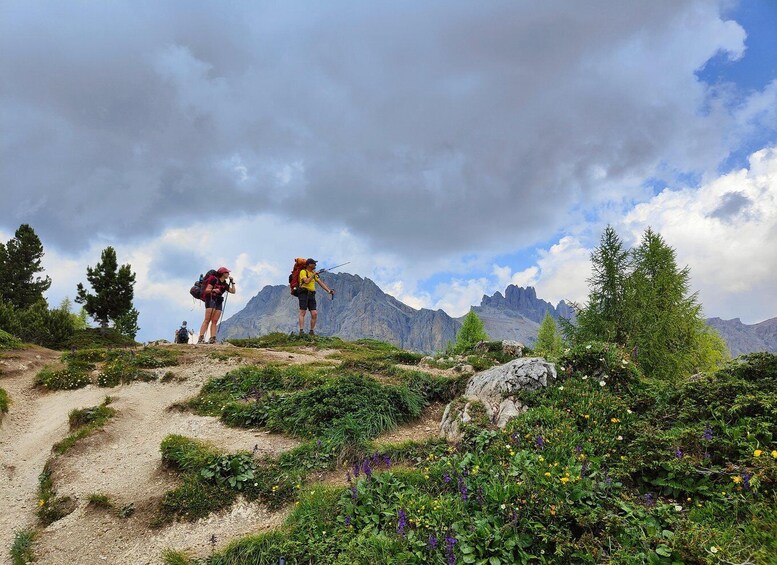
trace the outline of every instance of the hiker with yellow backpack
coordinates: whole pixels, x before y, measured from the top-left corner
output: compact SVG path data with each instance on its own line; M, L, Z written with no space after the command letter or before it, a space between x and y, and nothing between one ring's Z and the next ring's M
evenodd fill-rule
M299 334L304 335L304 323L306 311L310 311L310 326L309 335L315 335L315 328L317 320L316 290L315 285L317 284L333 297L335 291L331 289L319 278L319 273L315 270L317 262L309 257L305 263L305 267L298 271L299 284L297 288L297 296L299 300Z

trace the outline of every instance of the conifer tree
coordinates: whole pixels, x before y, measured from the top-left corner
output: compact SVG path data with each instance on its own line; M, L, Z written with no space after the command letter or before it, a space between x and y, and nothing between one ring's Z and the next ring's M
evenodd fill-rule
M454 351L461 352L473 348L479 341L487 341L489 338L485 331L484 326L482 321L473 310L470 310L463 320L462 325L457 335Z
M557 330L556 323L548 311L539 327L538 336L534 349L538 352L547 355L559 354L563 346L561 335Z
M0 299L8 302L18 309L27 308L40 301L44 301L43 293L52 285L49 276L42 277L36 275L45 271L41 265L41 260L44 254L42 244L32 227L27 224L22 224L15 233L14 237L7 242L4 246L0 245L0 277L3 282L0 286Z
M87 278L94 292L90 294L80 282L77 286L77 295L76 302L83 304L87 312L103 329L107 328L111 321L116 321L133 310L133 304L135 276L129 264L118 267L117 259L115 250L109 246L102 251L101 260L94 268L87 267Z

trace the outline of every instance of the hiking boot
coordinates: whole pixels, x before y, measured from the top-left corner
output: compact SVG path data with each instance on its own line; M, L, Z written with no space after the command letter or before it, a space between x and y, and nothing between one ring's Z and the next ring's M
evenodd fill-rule
M304 332L304 330L303 329L299 329L299 335L301 336L305 335Z
M211 344L216 344L216 338L217 337L213 336L209 339L208 343Z
M311 336L315 336L315 333L313 329L312 328L309 332L310 337Z
M204 344L205 342L204 335L200 335L198 339L197 344Z

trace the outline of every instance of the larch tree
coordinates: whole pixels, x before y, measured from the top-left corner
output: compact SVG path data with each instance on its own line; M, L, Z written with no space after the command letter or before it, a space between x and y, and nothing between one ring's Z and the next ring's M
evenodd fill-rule
M0 287L0 298L19 309L27 308L40 301L44 301L43 293L51 286L51 279L47 276L43 277L37 276L45 270L42 266L43 246L39 238L31 226L23 223L16 231L14 237L7 242L4 246L0 244L0 273L3 283Z

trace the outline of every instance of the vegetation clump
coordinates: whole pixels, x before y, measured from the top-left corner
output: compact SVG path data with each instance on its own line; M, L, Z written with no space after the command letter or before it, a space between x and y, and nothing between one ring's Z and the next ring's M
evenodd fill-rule
M36 530L30 528L21 530L15 533L13 544L10 549L10 554L13 565L26 565L37 560L34 549L34 545L38 534Z
M91 383L91 377L86 373L82 367L68 367L57 369L49 367L44 367L37 375L35 381L36 385L44 387L50 390L72 390L85 387Z
M4 414L8 412L11 401L9 396L7 392L2 388L0 388L0 421L2 421Z
M101 405L89 408L79 409L72 410L69 414L69 424L71 432L67 437L53 446L53 451L57 454L61 455L70 449L80 440L90 435L104 426L107 421L115 415L116 411L108 405L113 401L110 397L107 397Z
M38 498L38 506L37 515L41 523L46 526L71 513L76 508L76 503L69 497L59 497L53 483L52 475L51 462L47 462L42 473L39 475Z
M17 349L22 346L22 342L17 338L4 330L0 329L0 350Z

